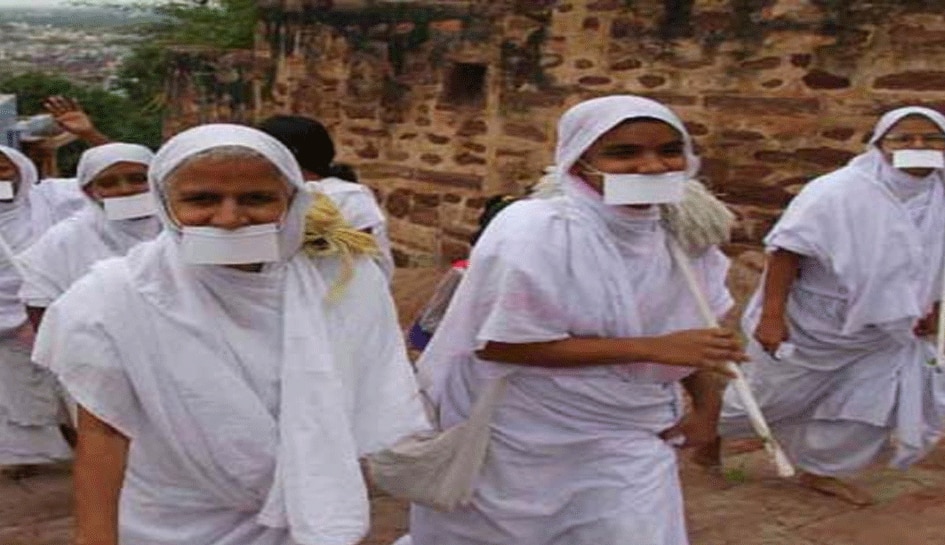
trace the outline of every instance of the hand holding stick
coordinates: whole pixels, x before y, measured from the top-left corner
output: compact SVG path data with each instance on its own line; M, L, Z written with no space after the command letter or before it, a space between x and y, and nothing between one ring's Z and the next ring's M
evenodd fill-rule
M795 469L774 437L752 392L739 366L730 362L726 365L734 376L733 383L736 391L744 406L750 421L757 434L762 438L766 450L772 458L780 477L788 478L795 475ZM690 291L696 300L703 319L708 327L718 328L719 325L701 289L693 271L689 258L675 240L671 240L670 247L674 259L680 268Z

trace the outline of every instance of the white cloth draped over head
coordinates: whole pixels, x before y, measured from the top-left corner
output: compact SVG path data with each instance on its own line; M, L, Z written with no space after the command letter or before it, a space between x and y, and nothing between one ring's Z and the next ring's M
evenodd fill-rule
M815 421L852 421L884 428L895 426L897 452L892 464L902 467L919 459L940 437L945 397L940 392L942 379L925 366L933 352L928 342L913 335L915 323L929 313L938 299L945 254L945 182L941 168L921 179L892 167L877 146L883 135L898 121L917 114L930 120L945 132L945 116L927 108L911 107L890 111L879 121L867 150L844 167L811 182L797 195L765 240L770 249L784 249L802 255L800 276L794 282L788 304L791 343L798 347L793 357L775 362L752 342L749 348L755 362L745 368L769 420L776 426ZM739 403L728 392L721 428L728 435L742 433L746 421ZM743 325L750 339L757 324L763 303L760 287L746 309ZM858 459L852 453L836 451L836 459ZM828 473L820 467L807 467L809 471Z
M667 236L656 207L640 210L604 205L601 195L567 170L601 136L627 119L660 119L677 129L685 140L689 171L698 166L685 127L671 111L655 102L637 97L606 97L577 105L561 118L556 163L565 195L517 202L500 212L473 249L469 267L434 337L418 361L423 384L439 407L444 427L462 421L485 384L499 376L508 376L509 386L494 416L491 448L471 508L446 514L415 506L411 532L416 545L519 543L546 545L581 543L645 543L676 545L687 543L673 451L657 435L676 422L684 410L678 381L693 370L647 362L565 369L548 366L517 366L480 360L474 353L489 343L542 343L575 337L620 338L656 335L703 326L696 305L668 251ZM714 246L692 261L715 312L722 315L733 302L724 284L729 261Z
M149 165L153 159L154 155L147 147L136 144L124 143L109 143L88 149L83 153L77 166L77 180L80 187L84 187L93 181L96 177L107 169L119 163L125 162Z
M90 205L48 231L28 249L17 257L25 275L19 294L20 299L29 306L45 308L88 271L95 262L110 257L124 256L135 244L155 238L162 228L157 216L113 221L108 220L100 203L94 203L89 196ZM88 149L82 154L77 169L77 183L84 188L106 169L119 163L134 163L149 166L154 154L145 146L123 143L111 143Z
M427 427L389 294L380 271L369 259L358 261L354 280L339 302L327 303L325 276L336 274L340 264L333 258L310 259L301 252L304 216L311 201L298 166L288 149L264 133L242 126L219 124L193 128L170 139L157 153L149 174L152 190L162 201L159 212L166 229L156 240L136 246L125 259L105 260L48 309L33 357L53 369L81 405L131 438L131 452L122 496L121 541L155 544L230 545L350 545L362 538L368 527L368 503L357 456L388 446L404 435ZM179 226L172 223L165 198L176 169L201 152L230 145L248 149L272 163L293 195L279 234L283 259L255 273L219 266L185 265L179 254Z
M76 203L81 202L80 195L74 183L61 181L38 184L38 172L31 160L20 152L12 148L0 145L0 152L12 162L20 174L13 203L0 203L0 234L13 252L20 252L30 245L49 228L75 211L78 207ZM22 280L11 261L13 256L0 255L0 336L7 335L26 321L25 310L17 295Z

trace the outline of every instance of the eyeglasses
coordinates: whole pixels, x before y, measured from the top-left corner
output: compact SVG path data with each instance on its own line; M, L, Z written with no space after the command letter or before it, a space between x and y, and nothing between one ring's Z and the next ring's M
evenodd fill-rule
M929 133L927 134L890 134L883 137L882 142L894 148L919 147L923 146L934 149L945 149L945 134L939 133Z

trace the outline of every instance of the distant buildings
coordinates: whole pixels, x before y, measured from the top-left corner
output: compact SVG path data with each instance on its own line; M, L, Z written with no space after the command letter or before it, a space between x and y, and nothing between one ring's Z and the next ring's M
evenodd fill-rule
M123 58L127 56L140 38L123 32L119 29L109 30L82 30L65 27L21 22L0 22L0 76L13 75L33 71L40 71L64 77L77 82L104 87L112 80Z

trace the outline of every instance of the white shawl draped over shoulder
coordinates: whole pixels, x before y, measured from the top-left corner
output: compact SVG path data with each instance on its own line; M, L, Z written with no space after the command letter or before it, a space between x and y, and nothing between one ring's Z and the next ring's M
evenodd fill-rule
M131 438L131 451L121 503L120 525L123 543L212 545L353 545L369 528L368 503L357 456L389 446L404 435L428 428L405 351L392 301L380 271L369 259L359 259L354 278L339 301L327 302L327 287L340 272L334 258L310 259L300 252L302 222L309 200L291 153L266 135L244 127L213 125L190 130L169 141L155 159L151 180L159 195L165 175L186 156L220 145L238 145L254 149L276 165L296 191L281 233L285 259L254 273L217 266L192 266L181 261L175 228L135 248L124 258L104 260L48 309L33 357L54 370L78 403Z

